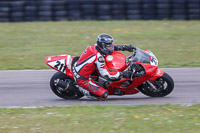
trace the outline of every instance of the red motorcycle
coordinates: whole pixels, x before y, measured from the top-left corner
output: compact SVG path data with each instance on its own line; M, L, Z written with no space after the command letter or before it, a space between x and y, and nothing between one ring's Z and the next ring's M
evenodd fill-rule
M172 78L166 73L158 68L158 60L152 52L148 50L143 50L136 48L132 54L132 56L127 57L123 54L119 52L113 52L113 54L105 56L105 61L109 69L116 71L124 71L128 67L134 68L133 71L134 75L138 75L131 78L123 78L119 80L111 80L100 76L97 70L92 74L91 78L97 83L104 88L108 90L109 95L121 95L119 96L130 94L135 94L141 92L146 95L152 97L163 97L171 93L174 87L174 82ZM58 96L65 99L77 99L83 97L84 95L79 89L74 80L72 68L73 64L78 61L79 57L75 57L67 54L66 55L52 56L48 56L46 60L46 64L50 67L58 71L58 72L53 75L50 81L50 86L52 91Z

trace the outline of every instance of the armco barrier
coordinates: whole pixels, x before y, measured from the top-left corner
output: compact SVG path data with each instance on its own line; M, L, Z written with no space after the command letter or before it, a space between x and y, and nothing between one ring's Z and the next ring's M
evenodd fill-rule
M136 20L140 19L149 20L159 20L163 19L176 20L200 20L200 0L8 0L6 1L0 1L0 22L5 22L12 21L10 22L31 21L49 21L70 20Z

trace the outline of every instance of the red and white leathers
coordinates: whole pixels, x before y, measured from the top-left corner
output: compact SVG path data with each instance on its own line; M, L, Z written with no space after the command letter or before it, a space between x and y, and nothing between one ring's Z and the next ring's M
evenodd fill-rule
M120 72L113 71L109 71L109 70L105 63L104 56L100 54L100 52L96 50L97 45L96 44L94 45L89 45L82 54L79 59L74 65L73 69L74 77L75 80L79 86L79 88L85 95L90 96L91 93L95 96L100 98L103 99L102 97L105 92L108 93L107 90L95 83L90 77L91 74L96 70L98 70L101 76L105 77L106 76L111 79L118 79L120 76Z

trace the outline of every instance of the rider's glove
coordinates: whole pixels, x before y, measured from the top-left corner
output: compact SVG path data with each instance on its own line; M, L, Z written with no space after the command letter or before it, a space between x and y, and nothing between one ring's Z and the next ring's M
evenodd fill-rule
M133 49L136 49L134 46L130 44L131 45L119 45L115 46L115 50L118 51L126 51L124 50L131 52L133 52Z
M130 44L131 45L124 45L124 49L130 52L133 52L133 48L134 49L136 48L134 46Z

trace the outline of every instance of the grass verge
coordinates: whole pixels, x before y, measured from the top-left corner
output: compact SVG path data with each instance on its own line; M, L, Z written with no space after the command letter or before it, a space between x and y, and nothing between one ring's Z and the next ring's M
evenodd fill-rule
M103 132L110 133L169 133L200 133L200 104L196 105L189 106L169 105L154 105L132 106L82 106L60 107L50 107L30 109L23 109L19 108L15 109L6 109L0 108L0 133L12 133L10 132L18 133L56 133L89 133L99 133Z
M1 52L0 61L0 70L17 69L44 69L48 68L45 63L46 56L64 54L68 54L78 56L82 53L87 45L95 43L97 35L101 33L110 33L115 39L117 44L132 44L143 49L150 49L157 57L159 59L160 67L200 67L200 31L199 33L200 25L200 21L65 21L63 22L41 22L19 23L0 23L0 54ZM124 54L128 55L131 53L126 53Z

